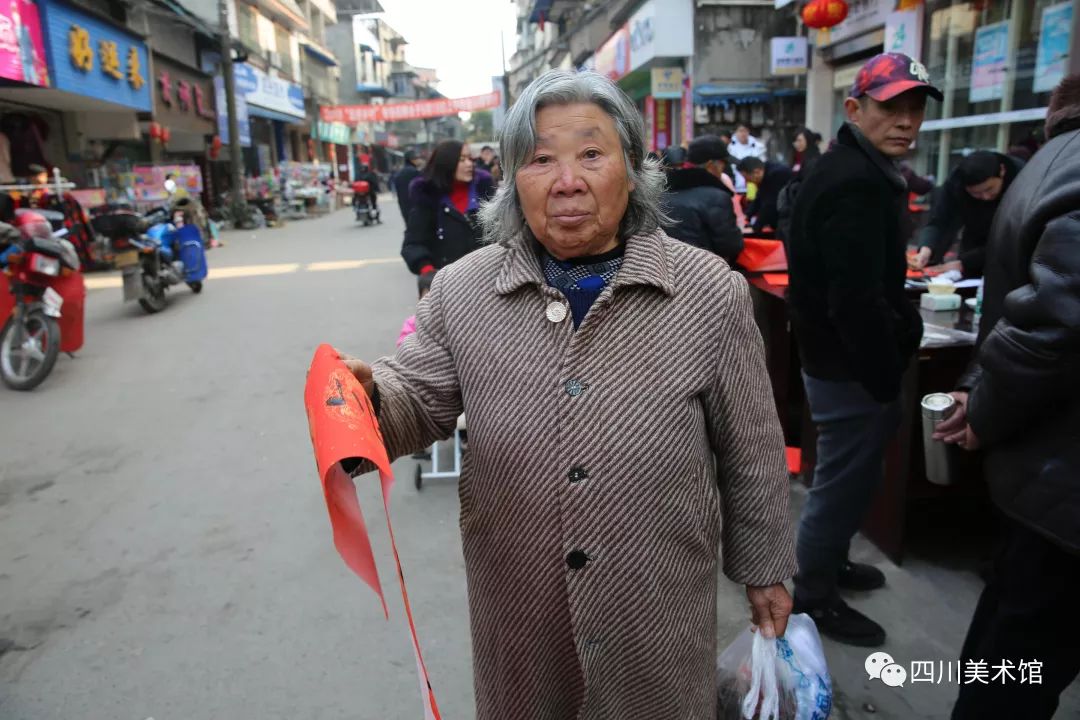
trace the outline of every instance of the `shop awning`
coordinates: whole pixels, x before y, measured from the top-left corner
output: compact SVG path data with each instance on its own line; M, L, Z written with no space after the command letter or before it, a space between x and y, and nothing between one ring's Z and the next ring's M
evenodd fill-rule
M249 116L259 117L291 124L303 124L306 118L291 115L277 111L268 109L249 103L247 107Z
M391 94L390 90L381 85L373 84L369 84L357 83L357 92L360 93L383 97L389 97Z
M329 66L339 66L336 58L328 51L318 46L306 41L303 45L304 51L310 56L319 61L323 64Z
M708 84L696 86L694 90L694 103L699 105L712 106L725 106L767 102L777 97L794 96L803 95L805 91L797 88L773 88L761 83L745 85L730 85Z

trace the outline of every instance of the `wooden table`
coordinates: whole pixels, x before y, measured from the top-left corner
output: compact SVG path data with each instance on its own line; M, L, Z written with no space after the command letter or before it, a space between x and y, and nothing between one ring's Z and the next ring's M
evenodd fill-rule
M862 532L896 563L903 559L908 521L923 503L955 502L958 507L981 507L986 494L981 478L981 454L956 450L953 459L953 484L949 486L934 485L926 480L922 439L920 401L926 393L951 391L970 360L974 338L971 334L971 311L964 308L953 312L920 311L926 326L923 346L905 374L902 393L903 415L900 429L886 451L885 478L863 523ZM755 316L766 344L768 368L778 412L788 445L802 447L801 477L807 485L812 485L816 451L816 428L810 420L802 384L800 363L795 340L787 315L785 286L769 281L762 275L750 275L748 279L753 300ZM966 334L949 338L934 338L954 331ZM912 293L916 303L919 293Z

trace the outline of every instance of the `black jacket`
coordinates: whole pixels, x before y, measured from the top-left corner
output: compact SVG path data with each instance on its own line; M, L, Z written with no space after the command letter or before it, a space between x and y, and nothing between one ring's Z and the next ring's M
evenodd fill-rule
M759 232L767 227L777 228L779 222L778 207L778 198L783 188L794 178L794 174L790 168L784 164L768 160L765 164L765 173L754 200L750 205L746 214L751 217L756 216L753 225L753 229Z
M960 386L970 389L967 418L986 452L985 471L993 501L1007 514L1069 550L1080 553L1080 161L1080 129L1054 136L1027 164L1002 199L988 242L983 307L976 357Z
M859 381L878 402L889 402L899 395L902 375L922 336L921 316L905 295L906 247L900 231L902 215L906 212L906 184L893 163L871 146L851 125L841 127L836 145L819 160L802 183L795 203L788 246L790 279L789 308L805 372L817 379Z
M413 164L407 163L397 174L394 179L394 189L398 200L399 208L403 217L407 223L410 206L409 185L422 174Z
M1003 193L994 201L981 201L970 196L966 191L964 183L956 169L952 172L944 185L934 193L929 219L919 235L918 247L929 247L933 251L931 262L940 263L962 227L963 231L959 252L959 258L963 265L963 274L968 277L982 277L985 258L985 248L994 215L1005 193L1024 165L1023 161L1013 157L995 153L1005 168Z
M417 275L428 264L440 269L478 248L483 235L477 217L478 205L493 195L494 187L491 175L483 171L476 170L470 191L470 207L464 215L457 209L446 195L439 193L432 183L421 175L410 184L410 209L401 254L410 270Z
M666 200L670 215L675 222L664 226L665 232L672 237L713 252L732 263L743 249L743 236L738 226L732 203L732 195L720 180L703 168L692 167L673 170L668 177L668 192Z

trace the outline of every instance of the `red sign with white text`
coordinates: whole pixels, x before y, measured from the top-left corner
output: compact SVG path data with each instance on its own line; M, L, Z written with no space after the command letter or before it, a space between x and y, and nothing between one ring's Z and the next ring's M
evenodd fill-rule
M501 92L496 91L482 95L453 99L447 98L401 103L377 105L320 106L320 118L325 122L343 122L351 125L364 122L389 122L414 120L452 115L461 112L470 112L498 107L501 103Z

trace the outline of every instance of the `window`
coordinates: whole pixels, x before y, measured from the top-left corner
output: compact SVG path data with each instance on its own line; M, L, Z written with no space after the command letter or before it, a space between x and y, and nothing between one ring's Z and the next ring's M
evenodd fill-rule
M256 27L256 22L252 8L244 4L238 3L236 7L238 31L240 40L246 45L253 48L258 48L258 37Z
M279 68L288 75L292 75L292 57L291 50L290 35L287 30L279 26L275 26L276 49L279 57Z

